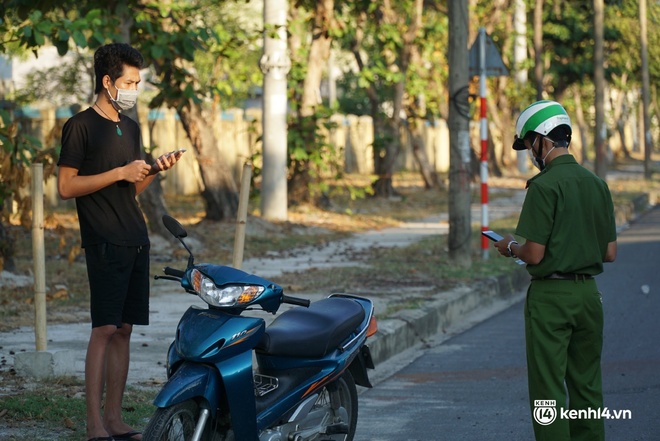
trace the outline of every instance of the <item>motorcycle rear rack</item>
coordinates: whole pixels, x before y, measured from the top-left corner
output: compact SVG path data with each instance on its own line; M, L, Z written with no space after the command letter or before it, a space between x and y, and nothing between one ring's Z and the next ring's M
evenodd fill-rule
M264 375L260 374L254 374L254 381L255 397L262 397L278 388L279 382L278 378Z

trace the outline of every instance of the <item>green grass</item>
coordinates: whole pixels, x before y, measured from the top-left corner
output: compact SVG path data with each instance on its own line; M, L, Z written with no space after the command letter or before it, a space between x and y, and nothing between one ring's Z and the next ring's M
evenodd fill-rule
M61 439L72 440L86 440L86 409L83 383L79 379L67 377L61 377L52 380L23 386L18 392L8 395L0 396L0 411L3 415L0 419L0 423L9 427L25 427L24 434L9 439L16 440L24 440L53 439L47 435L40 439L37 432L51 433L55 432L61 434ZM132 387L128 387L126 391L123 406L123 416L127 424L140 429L145 426L146 422L145 418L150 417L155 408L151 403L156 394L155 390ZM18 378L8 381L20 381ZM3 382L8 379L4 377Z

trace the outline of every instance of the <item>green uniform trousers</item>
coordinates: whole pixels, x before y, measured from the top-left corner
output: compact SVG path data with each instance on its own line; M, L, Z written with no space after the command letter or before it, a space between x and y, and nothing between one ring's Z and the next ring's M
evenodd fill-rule
M601 355L603 339L603 317L602 298L594 279L574 280L532 280L528 290L525 308L525 326L529 396L536 441L604 441L604 422L593 414L603 407L601 372ZM534 412L538 406L546 405L549 400L556 401L556 409L545 414L545 419ZM582 418L571 418L567 411L572 409L592 411L587 418L582 411ZM544 399L545 403L535 401Z

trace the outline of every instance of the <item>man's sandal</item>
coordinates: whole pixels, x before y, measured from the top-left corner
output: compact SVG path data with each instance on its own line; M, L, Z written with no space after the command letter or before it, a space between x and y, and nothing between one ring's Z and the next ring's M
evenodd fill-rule
M138 439L133 437L137 435L141 435L141 431L131 431L123 434L112 435L112 439L113 437L115 441L138 441Z

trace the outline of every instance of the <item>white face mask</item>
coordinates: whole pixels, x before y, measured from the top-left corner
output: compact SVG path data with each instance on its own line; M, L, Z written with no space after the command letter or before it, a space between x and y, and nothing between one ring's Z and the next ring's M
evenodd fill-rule
M128 89L121 89L117 88L117 95L116 99L112 97L108 89L106 89L113 105L118 111L131 109L137 103L138 90Z
M535 154L533 150L535 145L532 145L532 148L528 150L528 153L530 157L532 163L541 171L543 171L545 167L545 161L547 157L556 147L555 143L552 141L550 142L553 142L553 146L546 154L542 159L540 156L535 156ZM536 140L535 143L533 144L536 144ZM538 137L537 140L539 139Z

